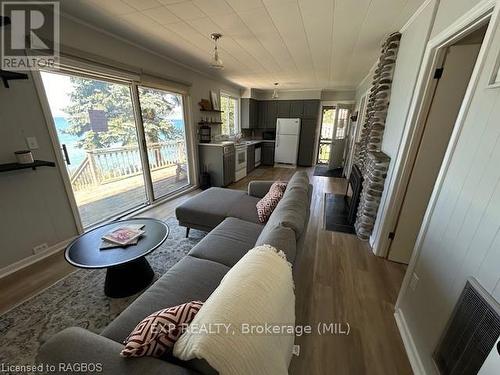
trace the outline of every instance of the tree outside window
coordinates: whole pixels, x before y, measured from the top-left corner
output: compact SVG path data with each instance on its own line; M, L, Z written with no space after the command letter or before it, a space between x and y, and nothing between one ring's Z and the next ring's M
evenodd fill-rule
M222 128L222 134L233 136L239 133L239 105L238 99L221 93L221 110L224 112L221 114Z

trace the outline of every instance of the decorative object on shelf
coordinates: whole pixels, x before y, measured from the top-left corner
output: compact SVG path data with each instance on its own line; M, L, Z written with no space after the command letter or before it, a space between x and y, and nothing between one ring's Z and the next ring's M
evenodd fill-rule
M205 125L200 126L199 131L199 139L200 143L210 143L211 141L211 130L210 126L203 124Z
M279 84L280 83L276 82L274 84L274 88L272 96L272 99L277 99L279 97L277 88Z
M354 162L360 170L364 179L360 202L355 226L358 237L364 240L368 240L372 232L380 202L390 158L381 151L381 147L389 104L392 82L401 35L398 31L389 35L383 44L377 67L374 73L372 85L368 98L365 120L362 125L360 141L355 144L355 153Z
M214 33L210 34L210 36L213 41L214 39L214 54L210 64L211 69L212 68L221 70L224 69L223 61L220 59L218 51L218 40L224 36L220 33Z
M210 101L206 99L201 99L199 103L198 103L201 109L199 110L204 111L210 111L212 110L212 106Z
M210 95L212 107L212 110L220 110L218 96L216 92L214 91L210 91Z
M29 164L12 163L0 164L0 172L5 172L17 170L24 169L32 168L34 171L38 167L46 166L47 167L55 167L55 163L54 162L39 160L34 160L34 162Z
M22 164L30 164L34 163L34 160L32 152L29 150L21 150L19 151L15 151L14 153L16 157L17 163Z

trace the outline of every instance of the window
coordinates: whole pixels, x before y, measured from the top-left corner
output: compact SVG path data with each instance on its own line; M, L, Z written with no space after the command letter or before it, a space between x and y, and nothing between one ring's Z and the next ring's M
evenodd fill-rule
M225 94L221 93L221 110L224 112L221 115L222 126L221 133L227 135L234 135L238 134L240 130L239 123L239 99Z

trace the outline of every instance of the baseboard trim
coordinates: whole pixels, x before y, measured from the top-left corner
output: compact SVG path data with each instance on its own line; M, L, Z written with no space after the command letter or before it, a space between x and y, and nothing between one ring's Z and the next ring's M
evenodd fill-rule
M70 238L56 244L37 254L29 256L7 266L1 269L0 270L0 279L6 277L48 257L58 252L63 251L66 247L74 238Z
M419 355L407 324L403 314L400 309L396 309L394 314L397 325L411 366L414 374L419 375L425 375L426 373L422 362Z

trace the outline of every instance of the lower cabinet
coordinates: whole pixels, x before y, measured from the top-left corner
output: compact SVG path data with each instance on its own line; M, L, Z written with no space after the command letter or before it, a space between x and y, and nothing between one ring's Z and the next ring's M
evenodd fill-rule
M261 159L261 163L264 165L273 166L274 164L274 158L275 146L274 142L263 142L262 144Z

